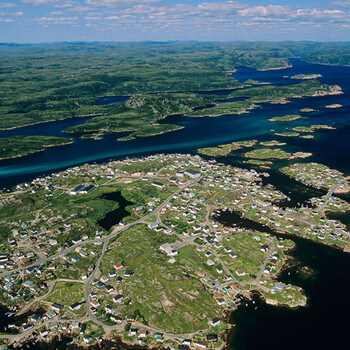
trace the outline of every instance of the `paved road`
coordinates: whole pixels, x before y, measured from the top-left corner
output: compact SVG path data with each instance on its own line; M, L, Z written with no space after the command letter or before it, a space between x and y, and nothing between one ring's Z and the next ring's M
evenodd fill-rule
M331 198L338 187L338 185L336 185L330 189L327 194L323 205L319 208L319 211L323 211L329 200Z

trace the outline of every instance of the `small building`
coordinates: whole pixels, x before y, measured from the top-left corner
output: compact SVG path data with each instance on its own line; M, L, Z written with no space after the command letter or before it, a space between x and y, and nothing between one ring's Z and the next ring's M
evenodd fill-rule
M170 177L168 181L170 182L168 183L172 183L175 184L180 180L176 177Z
M147 331L145 330L140 330L138 333L138 337L139 339L143 339L146 338L147 334Z
M124 299L123 295L119 294L114 297L113 298L113 302L117 303L121 303Z
M81 308L82 304L81 302L77 302L73 303L73 304L69 306L70 310L79 310Z
M214 318L210 321L210 325L213 327L215 327L219 325L220 325L221 322L219 318L216 317Z
M149 224L148 223L148 227L151 229L154 229L158 227L159 225L159 223L157 222L153 222Z
M85 186L83 185L79 185L77 186L73 189L70 190L69 194L72 195L76 195L83 191L85 188Z
M179 346L178 344L178 350L189 350L189 346L184 344L180 344Z
M9 291L13 289L14 285L12 282L8 282L10 283L5 284L3 288L4 288L5 291Z
M30 316L30 321L33 323L37 323L41 318L42 317L38 314L34 314Z
M209 334L205 336L207 337L206 338L207 342L214 343L212 342L217 342L218 340L217 334Z
M115 270L119 270L123 268L123 264L122 263L118 263L114 265Z
M96 309L100 307L100 303L96 300L92 300L90 303L92 308Z
M164 190L165 188L166 190L166 185L159 182L152 182L152 185L157 188L160 189Z
M125 279L126 278L130 277L135 273L131 270L126 270L124 274Z
M111 306L107 305L105 308L105 312L108 314L113 314L114 312L114 308Z
M178 255L178 251L172 247L172 245L168 243L166 243L160 246L160 250L164 252L169 256L174 256Z
M111 321L117 323L117 324L121 324L123 321L123 319L121 317L113 315L111 315L110 318Z
M95 186L93 185L88 185L83 191L84 193L88 193L95 189Z
M52 310L53 310L57 312L59 312L63 310L64 309L64 305L57 303L53 303L52 306Z
M132 315L128 315L126 318L126 321L129 322L135 322L136 320L136 316Z
M86 329L86 323L82 323L80 329L80 333L81 335L85 333Z
M206 344L203 343L198 341L193 341L193 346L198 349L201 350L206 350L207 347Z
M189 170L186 170L184 171L184 175L186 175L193 179L197 179L201 177L201 173L200 172L188 169Z

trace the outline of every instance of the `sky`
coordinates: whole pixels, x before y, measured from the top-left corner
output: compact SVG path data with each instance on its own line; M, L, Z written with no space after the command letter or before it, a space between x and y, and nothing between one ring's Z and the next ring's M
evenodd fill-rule
M55 0L0 0L0 42L29 43L68 41L149 41L188 40L211 41L261 40L268 41L295 40L328 41L350 41L350 0L329 1L317 0L250 0L234 1L212 0Z

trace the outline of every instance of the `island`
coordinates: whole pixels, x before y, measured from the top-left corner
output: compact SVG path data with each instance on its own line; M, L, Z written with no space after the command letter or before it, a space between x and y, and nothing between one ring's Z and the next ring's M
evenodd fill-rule
M294 79L305 80L315 79L322 78L322 75L320 74L299 74L297 75L291 76L290 79Z
M281 149L277 148L259 148L248 152L243 155L247 158L251 158L263 160L266 159L286 159L305 158L310 156L313 154L304 152L289 153Z
M197 150L198 154L214 157L222 156L226 156L232 153L233 151L248 147L253 147L257 142L257 140L246 140L242 141L239 141L233 142L230 144L225 144L216 146L218 147L213 147L201 148Z
M326 105L326 107L324 108L331 109L337 109L342 108L342 105L340 104L332 104L330 105Z
M301 113L311 113L317 110L314 109L312 108L303 108L298 111Z
M295 308L306 305L307 299L300 287L279 282L277 277L288 258L288 252L295 244L289 239L274 236L273 232L294 234L342 249L350 243L350 237L344 225L336 220L328 220L322 213L333 208L337 202L328 202L329 197L314 200L321 209L318 216L313 215L314 209L300 210L278 205L288 197L270 185L264 185L257 171L243 169L205 160L197 156L177 154L161 154L140 158L120 160L102 164L85 164L17 185L14 191L0 194L1 206L0 211L0 242L6 253L1 254L0 301L14 315L23 315L13 320L8 332L2 333L0 337L8 344L14 341L20 346L35 336L46 342L57 334L71 337L76 345L95 345L102 336L125 343L154 347L160 344L164 347L185 342L203 348L220 348L225 345L230 324L227 316L240 304L242 294L247 298L257 292L267 303ZM263 223L261 230L255 231L242 227L227 227L220 224L220 212L229 210L248 219ZM112 212L115 219L106 226L104 218ZM115 198L124 198L125 208L120 207ZM346 203L338 202L343 210ZM334 226L339 234L334 237Z
M267 147L282 146L286 145L286 143L284 142L280 142L276 140L272 140L270 141L264 141L260 142L260 145Z
M320 189L325 189L330 190L335 193L346 193L350 191L349 177L347 177L342 173L337 170L332 169L323 164L313 163L297 163L280 169L281 172L308 186L311 186Z
M297 137L301 135L297 132L287 131L283 132L276 132L273 134L277 136L290 137Z
M283 122L291 122L296 120L301 119L301 116L297 115L284 115L286 116L274 117L268 120L270 121Z
M22 157L27 155L44 151L47 147L54 147L67 145L73 143L73 139L65 137L41 136L18 136L4 137L0 138L0 160Z
M304 133L311 132L311 133L315 131L316 130L324 129L325 130L335 130L335 128L331 126L318 124L318 125L305 126L301 126L293 127L292 130L299 133L300 132Z

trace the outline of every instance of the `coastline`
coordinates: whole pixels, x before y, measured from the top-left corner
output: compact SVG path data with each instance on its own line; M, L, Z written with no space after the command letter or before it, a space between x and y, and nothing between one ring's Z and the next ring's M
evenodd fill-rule
M25 154L15 156L7 157L0 158L0 161L5 160L20 158L30 155L38 153L44 152L46 148L58 147L63 146L69 145L74 143L74 141L72 139L71 141L60 144L55 145L55 144L50 145L46 145L42 148L38 150L28 152Z
M102 116L103 114L104 113L99 113L97 114L84 115L74 116L70 116L58 119L52 120L48 120L35 122L12 127L6 128L0 128L0 131L12 130L24 127L30 126L47 123L53 122L57 122L62 121L68 119L78 118L91 117Z

